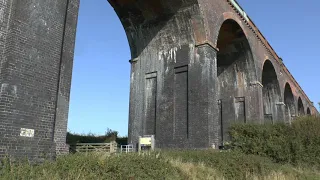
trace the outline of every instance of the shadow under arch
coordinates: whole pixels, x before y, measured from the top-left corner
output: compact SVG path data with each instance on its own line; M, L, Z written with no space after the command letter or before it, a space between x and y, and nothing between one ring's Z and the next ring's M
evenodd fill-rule
M254 45L250 43L250 41L248 37L250 37L251 34L248 32L252 32L250 30L248 31L246 24L242 21L236 13L230 12L225 12L218 18L216 26L217 27L220 29L216 29L213 33L213 43L214 47L218 48L219 51L218 43L221 30L221 28L226 21L232 21L236 23L242 31L244 35L247 39L248 45L248 49L249 47L252 53L252 50ZM250 54L253 61L254 71L252 71L250 72L253 79L258 80L258 70L259 68L255 62L254 59L253 53Z
M217 47L219 50L217 53L217 72L218 86L219 112L220 138L221 142L228 140L227 132L231 123L234 122L240 122L245 123L247 119L246 103L250 103L249 98L245 98L251 95L249 90L250 82L256 81L254 60L250 46L246 36L243 30L237 22L231 19L227 19L222 23L217 40Z
M114 9L120 20L125 30L130 48L132 58L137 58L159 32L163 30L163 27L167 26L169 21L172 17L176 15L179 10L186 7L190 7L196 4L198 4L198 0L173 0L175 1L167 0L107 0ZM178 25L177 27L172 27L172 29L179 29ZM166 43L174 43L172 39L172 41ZM162 45L159 44L159 49Z
M284 105L280 103L282 98L281 95L280 87L277 74L275 69L274 66L270 60L266 60L263 65L262 72L263 98L264 119L265 123L275 123L273 122L278 121L282 118L281 116L282 110L281 106Z
M308 116L312 115L311 112L310 108L308 106L307 110L307 114Z
M284 91L284 95L285 111L285 121L289 123L291 123L293 119L296 115L295 109L294 96L292 90L292 89L289 83L288 82L285 84Z
M298 116L304 116L305 114L304 106L302 100L300 96L298 99Z

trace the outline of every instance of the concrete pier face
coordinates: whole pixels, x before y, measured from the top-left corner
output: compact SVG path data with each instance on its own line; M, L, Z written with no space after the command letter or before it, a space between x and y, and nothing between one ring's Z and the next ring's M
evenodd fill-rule
M246 123L250 122L263 123L281 121L291 122L296 116L307 114L314 115L318 113L313 105L280 59L249 18L241 13L241 9L227 0L155 0L151 1L123 0L108 0L123 24L131 51L130 97L128 134L130 143L137 145L139 136L155 134L156 148L185 148L192 149L217 148L230 139L227 132L232 122ZM16 158L27 157L34 160L40 160L69 152L66 138L75 38L80 0L34 0L30 1L14 0L2 0L0 4L0 80L1 85L0 98L0 156L8 155Z

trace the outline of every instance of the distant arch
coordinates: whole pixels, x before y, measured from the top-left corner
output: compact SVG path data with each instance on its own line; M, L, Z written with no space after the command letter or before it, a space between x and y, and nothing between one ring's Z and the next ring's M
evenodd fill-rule
M279 109L281 98L281 93L279 83L275 69L271 61L267 59L264 63L262 73L263 96L263 100L264 118L265 122L269 123L273 123L278 120L280 119L281 109L280 107Z
M311 115L311 111L309 107L307 109L307 115L311 116L309 115Z
M299 97L298 100L298 115L301 116L305 115L305 112L303 103L301 97Z
M285 86L284 91L284 95L285 111L285 121L291 123L292 121L292 119L296 114L295 110L294 95L293 95L291 87L289 83L286 83Z

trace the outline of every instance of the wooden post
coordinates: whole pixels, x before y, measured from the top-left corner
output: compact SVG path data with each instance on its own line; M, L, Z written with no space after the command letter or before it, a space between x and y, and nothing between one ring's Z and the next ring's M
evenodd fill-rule
M111 142L110 145L110 153L113 153L113 142Z

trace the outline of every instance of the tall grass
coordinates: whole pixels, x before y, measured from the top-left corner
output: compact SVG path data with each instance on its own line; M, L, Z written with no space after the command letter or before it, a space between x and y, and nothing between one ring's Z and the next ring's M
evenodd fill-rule
M209 150L205 151L170 151L164 152L165 156L173 158L178 160L184 163L193 163L191 164L198 168L204 166L211 169L207 172L213 171L220 176L215 177L218 177L228 179L246 180L249 179L272 179L277 177L281 177L284 179L311 179L314 177L320 178L320 176L315 175L313 172L299 171L291 165L285 164L283 165L272 162L272 160L268 158L254 155L247 155L240 152L234 151L225 151L221 152Z
M291 166L275 164L268 159L252 155L247 155L236 152L225 152L221 153L216 151L165 151L163 152L157 152L146 155L136 153L132 154L110 155L101 153L83 154L76 154L59 157L55 162L47 162L37 165L32 165L27 162L16 163L12 163L7 159L2 161L0 168L0 179L9 180L27 179L40 180L62 180L66 179L85 180L97 180L120 179L118 180L133 179L159 180L167 179L171 180L212 179L222 180L226 179L247 180L260 180L275 179L279 180L320 179L319 175L315 173L296 169Z
M38 165L32 165L26 162L17 164L13 164L7 160L3 160L0 172L0 178L7 180L26 179L49 180L78 179L76 180L91 179L97 180L116 179L183 179L183 176L177 168L171 166L170 162L158 158L154 155L146 156L140 156L136 154L120 155L111 155L100 153L93 153L91 154L76 154L60 157L54 162L48 162Z

